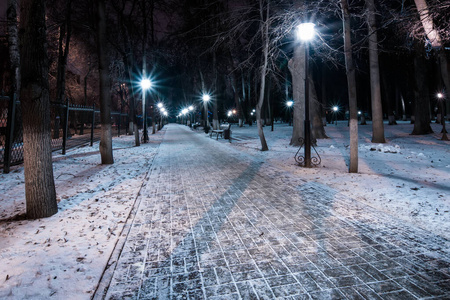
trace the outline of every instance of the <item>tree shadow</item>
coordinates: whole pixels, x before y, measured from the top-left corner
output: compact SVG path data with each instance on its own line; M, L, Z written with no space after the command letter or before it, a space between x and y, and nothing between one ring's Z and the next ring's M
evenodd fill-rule
M189 291L197 290L197 292L201 290L201 275L199 267L199 260L202 254L208 251L208 245L217 241L217 234L228 220L229 215L242 195L241 193L236 193L236 185L240 191L244 191L258 173L261 165L259 162L251 162L249 166L236 178L232 182L227 190L210 206L208 210L203 216L189 231L167 258L156 266L153 266L150 276L145 276L143 282L140 283L140 287L135 293L133 298L141 298L154 297L158 299L169 299L171 296L171 287L178 297ZM171 277L187 276L188 281L172 286ZM189 275L183 274L174 274L173 269L180 269L184 264L188 266ZM158 279L158 287L155 294L154 284ZM204 294L196 296L204 297Z

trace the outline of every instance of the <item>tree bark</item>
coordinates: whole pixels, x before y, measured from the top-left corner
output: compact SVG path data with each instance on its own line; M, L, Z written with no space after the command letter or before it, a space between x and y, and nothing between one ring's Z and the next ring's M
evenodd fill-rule
M347 76L349 103L349 115L350 137L350 156L349 173L358 173L358 131L357 108L357 99L356 86L355 67L353 61L352 55L351 32L349 8L347 0L340 0L343 20L344 44L345 59Z
M8 46L9 50L11 69L13 71L12 82L12 91L15 96L16 94L16 100L19 100L20 86L20 60L19 45L18 28L17 23L18 13L17 0L8 0L7 7Z
M303 43L295 47L293 57L288 64L289 69L292 75L292 79L293 99L294 103L293 108L293 131L290 143L290 145L295 146L300 146L299 138L304 138L304 128L305 106L305 84L304 86L305 78L304 80L305 74L304 70L305 62L305 46Z
M114 164L112 145L111 107L110 83L109 72L109 58L106 49L107 42L106 37L106 17L104 0L96 0L97 16L97 49L99 64L100 97L101 132L100 148L101 160L102 164Z
M268 32L269 28L269 3L267 4L266 13L266 17L264 21L264 15L263 0L259 1L260 6L261 28L262 34L263 56L263 64L261 70L259 97L256 107L256 114L258 130L258 134L260 139L261 145L261 151L268 151L269 149L264 135L263 126L261 115L262 108L264 101L265 83L268 64L269 40L269 36Z
M23 118L24 158L26 205L26 213L28 218L33 219L47 217L57 213L57 205L52 163L50 112L48 73L48 65L45 16L45 0L22 0L21 5L20 19L21 63L21 88L20 95Z
M414 0L417 9L419 14L420 20L424 29L426 35L428 39L431 43L433 48L438 50L438 61L440 65L441 71L441 76L447 91L450 91L450 76L448 70L448 61L445 52L445 50L442 44L442 39L438 31L435 27L432 14L430 13L426 0ZM447 97L447 113L450 109L450 97Z
M423 50L421 45L416 44L416 55L414 59L415 86L414 91L415 104L414 105L414 126L412 134L415 135L423 135L433 133L433 131L430 125L431 120L430 115L430 101L428 83L426 73L427 75L427 63L424 58L422 54Z
M373 133L372 138L372 143L385 143L383 117L380 81L379 61L378 54L378 43L376 21L376 10L374 0L366 0L367 10L367 19L369 39L369 57L370 75L372 118L372 129Z
M70 47L71 29L71 0L68 0L67 5L66 19L60 27L59 47L58 56L57 79L57 102L61 103L65 103L64 95L65 95L66 72L67 62Z
M322 117L322 104L319 102L315 85L312 79L313 78L310 74L309 78L310 90L309 88L310 94L310 106L311 108L310 113L310 117L312 125L312 129L311 134L313 143L316 144L316 139L327 139L328 137L326 134Z
M21 79L20 76L20 56L19 43L18 20L18 7L17 0L8 0L7 7L7 20L8 42L8 47L10 59L11 68L12 72L11 93L11 97L15 98L15 101L19 101ZM16 105L14 118L16 120L12 129L13 135L12 142L22 142L22 130L21 113L20 106Z

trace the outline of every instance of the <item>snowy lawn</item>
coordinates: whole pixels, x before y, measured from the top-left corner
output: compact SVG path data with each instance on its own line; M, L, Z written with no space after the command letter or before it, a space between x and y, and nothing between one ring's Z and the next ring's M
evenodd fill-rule
M54 172L59 209L57 214L49 218L29 221L25 220L8 221L8 219L25 214L24 174L22 166L13 167L10 174L0 174L0 299L88 299L92 296L146 176L164 133L159 131L156 136L152 134L150 143L134 147L134 136L124 136L113 139L114 155L115 164L101 166L97 142L93 147L84 147L68 151L66 156L54 153Z
M435 134L423 136L411 136L413 125L408 122L399 122L399 125L390 126L385 123L386 144L371 144L371 124L359 127L359 174L348 174L349 150L349 133L346 121L340 121L337 126L329 124L325 127L329 139L318 140L317 150L322 160L320 167L310 169L299 167L293 157L299 148L288 145L292 134L292 126L276 123L273 132L269 126L263 128L270 151L260 152L260 143L255 125L240 128L236 125L232 125L233 146L258 157L302 179L327 185L354 199L399 219L443 237L450 240L450 142L440 141L442 125L432 123Z

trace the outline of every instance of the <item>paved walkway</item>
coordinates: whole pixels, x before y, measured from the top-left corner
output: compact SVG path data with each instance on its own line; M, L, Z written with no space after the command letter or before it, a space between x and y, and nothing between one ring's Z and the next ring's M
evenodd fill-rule
M183 126L169 125L144 187L136 204L136 212L124 235L126 239L118 260L113 256L109 262L116 266L111 281L105 275L109 287L106 299L377 299L415 299L419 298L450 299L450 258L446 241L400 223L351 199L346 199L328 187L303 181L235 150L228 142L208 138L202 133L196 133Z

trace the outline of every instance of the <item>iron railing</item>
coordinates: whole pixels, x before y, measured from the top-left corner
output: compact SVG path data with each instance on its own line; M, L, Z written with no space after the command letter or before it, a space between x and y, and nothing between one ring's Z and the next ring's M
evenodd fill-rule
M51 102L51 110L50 108L52 136L51 143L53 151L61 150L61 154L65 154L67 149L89 144L92 146L94 142L100 140L100 111L93 106L88 107L66 103L61 103ZM3 173L9 173L11 166L23 163L23 151L22 126L20 108L19 102L8 96L1 94L0 97L0 166L3 166ZM128 134L128 123L129 119L128 114L120 112L111 112L111 119L113 131L113 135L120 136L121 130L125 129L125 134Z

